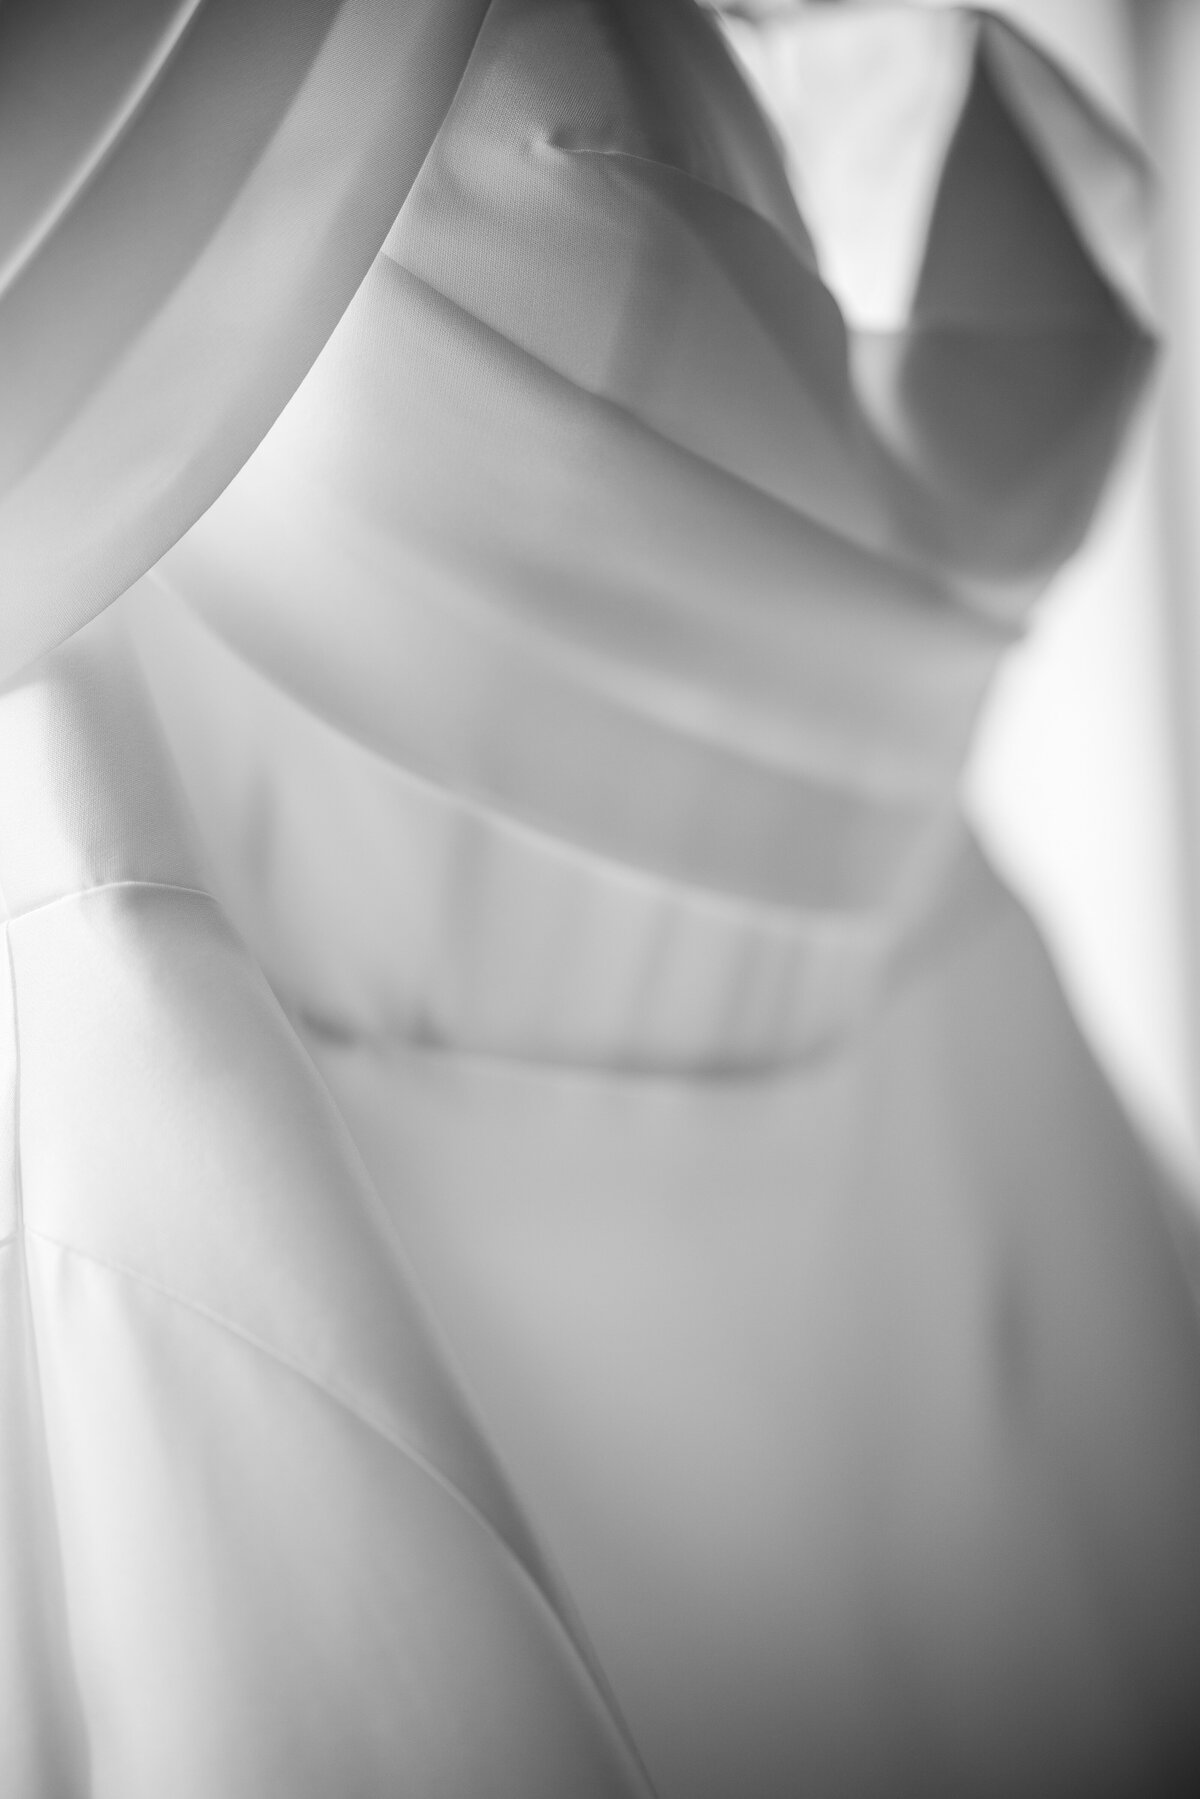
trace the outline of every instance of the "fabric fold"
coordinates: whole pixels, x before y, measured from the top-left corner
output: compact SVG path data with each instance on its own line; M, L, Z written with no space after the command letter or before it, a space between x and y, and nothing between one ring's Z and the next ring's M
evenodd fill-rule
M429 1791L634 1793L647 1790L570 1604L470 1412L342 1123L256 969L194 876L185 827L160 803L157 830L144 800L164 757L116 617L110 613L0 698L8 803L15 791L39 828L17 831L7 803L4 870L20 1058L19 1230L28 1265L54 1510L37 1524L35 1551L57 1530L70 1638L89 1746L89 1794L328 1793L349 1764L352 1790L377 1793L402 1765ZM10 1419L17 1462L36 1460L37 1415ZM296 1702L300 1691L321 1695L308 1723Z
M488 1L350 0L204 0L185 15L164 0L130 0L114 18L106 8L98 46L85 17L61 31L60 7L19 0L0 22L0 162L21 164L13 213L0 217L0 246L13 252L12 278L0 294L0 675L10 674L83 623L143 573L206 508L258 442L317 354L373 258L431 142L464 69ZM43 116L21 98L49 83L61 92ZM54 127L64 113L82 122L76 143Z
M909 917L934 890L954 826L955 789L988 682L1049 574L1086 525L1145 370L1149 345L1063 195L1062 156L1013 96L1033 56L976 15L805 14L760 31L819 125L792 143L786 106L776 135L710 18L673 0L647 14L611 0L494 0L447 115L378 257L308 378L236 481L162 562L161 578L234 652L300 706L396 767L395 779L307 733L307 823L277 753L243 708L238 744L184 753L236 906L281 991L332 1030L407 1028L427 1040L500 1048L519 1054L617 1055L615 1000L625 994L627 1061L660 1067L669 1050L703 1067L756 1064L825 1044L839 1009L848 1028ZM864 133L876 166L892 140L913 135L913 94L934 114L904 211L918 241L905 315L889 332L848 326L802 222L807 159L827 157L810 189L835 224L841 138ZM1036 104L1070 112L1072 155L1120 159L1123 146L1047 74ZM780 915L698 969L720 932L700 919L704 900ZM325 834L372 877L340 897L316 874L291 898ZM551 977L557 957L607 970L608 1008ZM884 124L836 116L864 66ZM404 919L388 949L375 896L387 891ZM381 808L369 836L350 820L368 785ZM639 883L676 892L666 911L622 894ZM356 973L340 997L329 975L346 940ZM894 69L877 51L902 48L910 32L917 50ZM266 846L248 851L251 794ZM366 1003L368 942L375 956L377 1004Z

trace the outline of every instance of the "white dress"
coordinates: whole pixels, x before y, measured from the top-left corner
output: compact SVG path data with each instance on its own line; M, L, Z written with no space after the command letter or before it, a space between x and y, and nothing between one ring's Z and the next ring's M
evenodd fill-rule
M0 31L1 155L23 171L0 211L0 585L0 869L10 976L0 987L3 1353L0 1357L0 1774L19 1799L631 1795L686 1799L1191 1792L1200 1758L1200 1342L1152 1167L1093 1068L1033 930L964 834L954 789L986 682L1046 579L1083 533L1150 353L1113 248L1130 156L1109 123L1008 29L948 14L929 41L944 115L904 330L848 333L796 204L781 148L714 25L690 0L521 0L63 8L9 3ZM822 83L866 81L894 19L813 17L787 43ZM66 104L51 130L29 99L56 69Z

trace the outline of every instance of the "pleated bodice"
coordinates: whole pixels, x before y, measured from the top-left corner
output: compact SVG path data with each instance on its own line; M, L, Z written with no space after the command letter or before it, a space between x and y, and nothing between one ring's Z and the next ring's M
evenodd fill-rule
M933 187L916 291L902 328L848 334L788 185L777 142L716 29L695 7L494 0L441 131L381 252L310 376L241 474L154 575L184 606L148 605L146 646L230 906L288 1004L334 1034L390 1036L573 1062L708 1068L762 1066L808 1053L852 1026L953 851L956 782L987 680L1035 593L1082 529L1146 355L1145 341L1026 119L1065 112L1094 162L1121 160L1122 146L1065 83L1037 88L1033 52L998 25L956 18L960 111Z

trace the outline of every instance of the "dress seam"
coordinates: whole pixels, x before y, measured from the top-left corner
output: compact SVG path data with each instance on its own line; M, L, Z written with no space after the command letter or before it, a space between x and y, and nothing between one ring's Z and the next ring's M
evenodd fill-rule
M408 1464L445 1495L485 1534L518 1578L569 1653L574 1669L597 1705L614 1739L620 1743L639 1771L647 1796L653 1793L638 1751L618 1711L555 1603L532 1568L483 1508L437 1464L315 1373L229 1318L136 1270L28 1225L25 1235L140 1287L238 1340L321 1395L335 1409L385 1443Z
M206 900L215 905L214 896L204 889L186 884L137 878L129 878L94 883L50 898L9 914L7 922L11 924L63 904L98 894L123 890L141 890L162 892Z
M12 1108L13 1114L13 1146L12 1165L14 1225L2 1248L11 1244L19 1255L18 1272L27 1327L32 1391L36 1401L36 1419L31 1422L38 1438L49 1501L52 1553L58 1576L58 1594L69 1657L63 1680L73 1699L81 1757L85 1771L85 1791L92 1791L92 1744L72 1636L60 1518L50 1446L29 1260L23 1172L22 1115L22 1063L17 976L10 917L4 921L5 955L12 1016L13 1070ZM0 903L5 898L0 887Z
M332 1386L317 1373L249 1329L207 1305L126 1264L80 1246L35 1226L27 1226L26 1234L68 1255L84 1261L146 1289L236 1338L310 1385L346 1414L383 1439L442 1483L453 1485L418 1450L407 1444L349 1395ZM473 1503L460 1495L469 1507Z

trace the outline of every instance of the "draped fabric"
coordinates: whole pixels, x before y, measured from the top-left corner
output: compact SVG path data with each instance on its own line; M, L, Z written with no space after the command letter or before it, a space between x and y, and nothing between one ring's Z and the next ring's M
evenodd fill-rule
M77 627L141 575L210 502L258 441L316 354L367 268L439 125L485 10L485 0L254 0L111 0L89 7L7 0L0 23L0 154L6 173L0 208L0 483L0 582L4 616L0 672L10 673Z
M420 1792L637 1792L641 1787L573 1618L457 1392L344 1129L253 966L201 884L128 653L105 620L8 689L4 713L5 837L10 1211L3 1264L12 1348L4 1406L9 1504L4 1657L10 1791L40 1794L386 1792L400 1775ZM30 1582L31 1550L47 1571Z
M304 1794L1054 1794L1189 1791L1200 1642L1200 1342L1149 1161L1089 1061L1033 932L965 835L954 789L990 673L1088 523L1151 353L1123 247L1139 161L1114 125L1013 31L981 15L821 14L722 29L691 0L152 6L88 9L10 4L0 14L0 156L19 171L0 204L0 866L8 957L0 1023L4 1175L0 1768L30 1798ZM895 304L860 317L854 282Z

